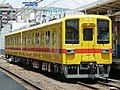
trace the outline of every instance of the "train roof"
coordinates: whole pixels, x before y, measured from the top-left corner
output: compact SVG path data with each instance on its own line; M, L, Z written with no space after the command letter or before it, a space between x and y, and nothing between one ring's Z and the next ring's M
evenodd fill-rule
M68 15L61 19L57 19L49 22L37 25L29 27L28 28L17 31L4 35L6 36L19 33L24 31L36 29L42 27L54 24L59 23L67 19L70 19L84 17L89 17L100 18L109 19L110 21L109 17L108 17L104 15L91 15L88 14L84 15Z
M15 34L25 31L30 30L36 29L42 27L50 25L57 23L63 22L61 21L64 19L59 19L55 20L45 23L33 26L23 29L18 31L12 32L8 34L7 34L4 36Z
M74 16L70 15L66 16L65 19L67 19L71 18L69 19L74 18L86 17L90 17L93 18L91 17L97 18L101 18L108 19L110 18L106 15L100 15L88 14L83 14L81 15L72 15Z

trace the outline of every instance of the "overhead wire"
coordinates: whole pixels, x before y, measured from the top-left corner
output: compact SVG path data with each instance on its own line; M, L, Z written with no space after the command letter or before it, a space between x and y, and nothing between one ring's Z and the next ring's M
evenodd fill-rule
M30 7L31 6L26 6L28 7L24 6L23 9L17 12L18 13L20 14L16 15L17 16L18 16ZM39 3L43 1L44 0L37 0L34 2ZM26 8L25 9L25 7L26 7ZM19 13L19 12L20 12L21 13Z
M19 13L18 15L16 15L17 16L21 15L24 12L30 7L28 6L25 8L25 6L23 7L24 8L16 13ZM54 0L52 3L48 4L41 8L41 9L50 6L60 1L60 0ZM39 3L45 0L36 0L35 2ZM76 4L80 5L77 1L73 0ZM19 12L20 12L20 13Z
M45 6L46 7L54 4L60 1L61 0L57 0Z
M49 4L48 4L41 8L41 9L47 7L56 3L60 1L61 0L57 0L53 2ZM18 16L28 9L29 7L30 6L26 7L25 9L22 9L24 10L20 12L17 16ZM35 0L39 2L38 3L41 1L37 0ZM44 0L40 0L42 1Z
M80 5L77 1L73 0L71 1L73 1L77 4Z

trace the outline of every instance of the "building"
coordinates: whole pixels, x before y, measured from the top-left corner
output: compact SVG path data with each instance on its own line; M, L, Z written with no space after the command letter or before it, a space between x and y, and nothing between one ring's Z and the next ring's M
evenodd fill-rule
M15 15L15 11L11 5L8 4L10 3L6 4L1 4L0 7L0 13L1 25L2 29L4 26L5 25L9 22L7 21L14 20L16 19ZM14 17L13 18L13 16L14 16Z
M8 21L15 20L16 19L15 12L16 14L16 9L12 9L14 8L10 5L8 4L0 4L0 49L4 49L4 36L6 33L10 33L12 28L12 24L10 23L8 23Z
M17 17L18 22L34 23L44 23L50 21L50 19L57 18L57 19L63 17L65 14L66 13L71 9L64 8L54 7L41 7L39 8L27 8L24 12L24 13L19 14L18 19Z

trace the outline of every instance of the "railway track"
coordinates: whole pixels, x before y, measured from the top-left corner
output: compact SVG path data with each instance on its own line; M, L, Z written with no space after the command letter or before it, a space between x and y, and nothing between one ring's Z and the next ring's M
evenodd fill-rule
M4 71L8 73L16 78L20 79L19 80L32 87L32 89L37 90L41 90L41 88L37 86L25 79L21 77L9 70L4 67L0 66L0 68Z
M53 74L51 76L51 73L38 72L36 71L27 69L19 66L20 65L14 65L16 64L8 63L5 59L4 61L1 57L0 61L0 65L1 69L2 69L7 72L10 73L12 73L14 77L14 74L16 78L16 75L19 79L24 81L25 83L26 81L28 85L30 82L30 86L32 86L36 89L31 89L29 90L33 90L37 89L36 90L42 89L43 90L70 90L68 89L75 90L81 90L79 89L85 90L83 89L88 90L92 90L94 89L89 89L89 88L82 85L81 85L74 83L73 83L66 81L62 78ZM24 79L24 77L25 78L25 82Z
M78 81L77 83L86 87L91 88L89 89L100 90L120 90L120 80L111 79L109 78L101 78L103 79L98 79L94 81L94 78L92 81L92 79L88 81L84 80L86 81Z
M107 79L107 81L112 82L114 82L120 84L120 80L111 79Z
M120 87L119 87L120 86L120 81L119 80L114 80L114 79L106 79L107 83L105 82L105 80L98 80L98 81L96 81L96 83L92 84L88 82L88 83L84 83L84 82L82 82L81 80L80 81L79 80L74 80L74 81L72 80L70 81L69 83L68 80L66 81L63 80L62 82L61 79L60 80L58 79L58 80L54 79L55 76L52 78L52 77L47 77L45 75L41 75L40 73L37 73L32 71L24 70L24 69L18 67L19 67L12 64L9 64L9 63L5 62L5 60L4 60L3 61L1 60L1 62L0 62L0 68L2 68L5 71L20 79L21 80L27 84L29 84L31 87L35 88L36 90L40 90L42 86L42 89L46 89L46 90L61 89L61 90L68 90L70 88L74 89L74 90L80 90L81 88L86 90L111 90L112 89L113 90L114 89L114 90L120 90ZM29 73L24 75L25 76L27 77L27 79L22 77L22 74L24 74L26 72L26 73ZM37 75L38 76L37 80L32 81L33 78L35 79ZM32 77L32 79L31 78L29 80L28 77L30 77L31 76ZM18 71L20 71L21 74L19 75L19 72ZM48 86L47 89L46 89L46 86ZM32 75L30 75L30 73L32 73ZM31 80L33 83L31 83ZM73 81L73 83L70 82ZM19 68L17 69L17 67ZM34 77L33 75L35 75ZM37 86L36 84L38 84ZM17 72L18 72L18 75ZM33 73L36 73L36 74ZM14 71L16 71L14 72ZM23 73L22 72L23 71ZM39 80L39 79L41 79ZM41 83L43 83L41 84ZM39 86L39 85L41 85ZM14 67L13 67L14 66ZM28 75L29 74L29 75ZM40 76L39 76L40 75ZM45 77L44 77L45 76ZM61 77L60 77L61 78ZM39 78L39 79L38 79ZM45 87L45 88L44 88Z
M107 83L99 81L96 82L99 84L101 84L106 86L109 87L110 90L112 89L116 90L120 90L120 87L118 86Z
M116 90L120 90L120 81L118 80L106 78L107 79L104 79L97 81L97 83L108 87L113 90L113 89Z
M99 90L99 88L92 85L87 84L82 82L76 82L79 84L89 88L95 90Z

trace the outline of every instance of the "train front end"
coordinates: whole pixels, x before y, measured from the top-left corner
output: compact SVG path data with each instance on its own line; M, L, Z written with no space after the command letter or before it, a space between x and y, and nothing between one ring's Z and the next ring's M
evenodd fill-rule
M109 76L110 68L112 61L112 34L111 25L111 21L108 17L104 16L88 15L83 15L81 16L71 17L71 16L66 18L63 23L63 29L62 42L63 68L63 72L66 78L98 78L107 77Z

